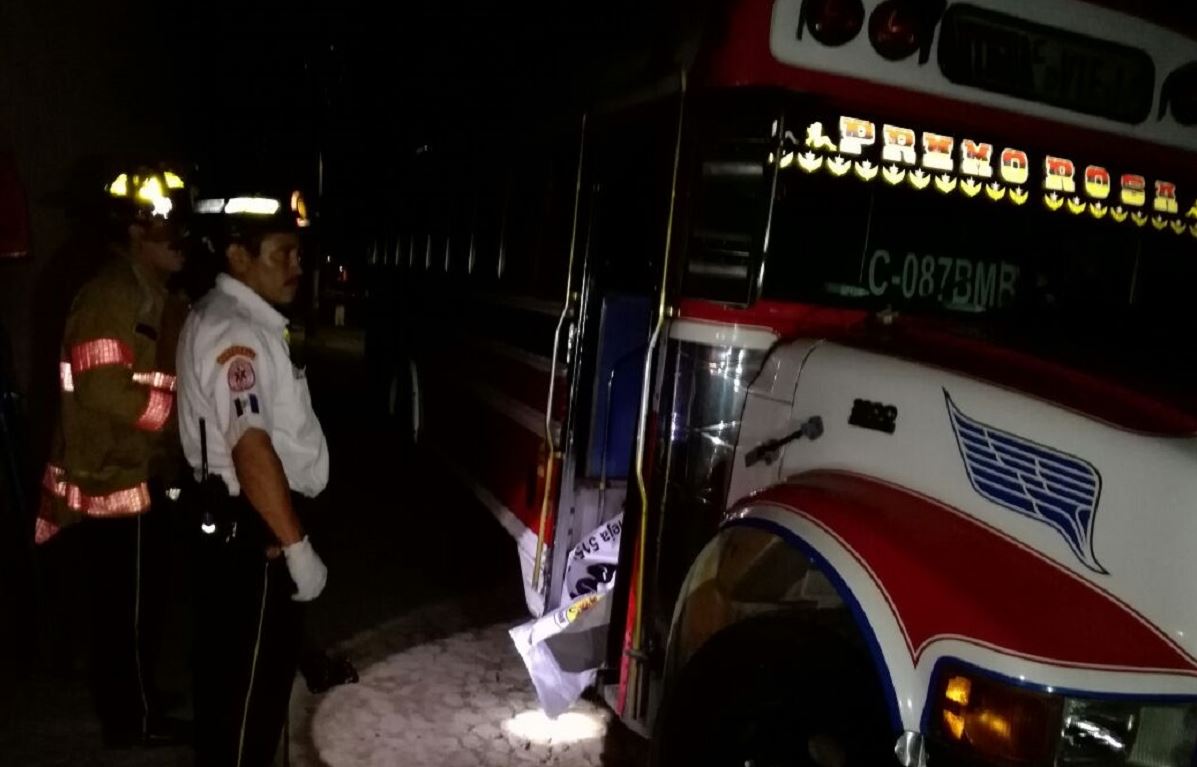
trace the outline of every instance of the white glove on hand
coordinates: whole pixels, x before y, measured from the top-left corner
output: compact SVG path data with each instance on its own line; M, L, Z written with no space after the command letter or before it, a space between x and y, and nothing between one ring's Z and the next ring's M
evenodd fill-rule
M302 540L283 548L288 570L297 588L297 592L291 597L295 601L306 602L315 599L324 589L327 579L327 568L311 544L309 538L305 536Z

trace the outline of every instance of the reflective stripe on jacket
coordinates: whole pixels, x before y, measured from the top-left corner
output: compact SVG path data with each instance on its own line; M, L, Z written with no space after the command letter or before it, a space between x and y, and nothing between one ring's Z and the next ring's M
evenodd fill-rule
M78 292L67 319L59 371L61 394L60 417L52 454L43 478L43 496L36 534L38 543L48 539L60 528L86 516L136 515L149 508L148 482L152 466L178 439L174 426L174 365L159 363L174 354L159 354L163 309L169 299L165 291L142 277L131 260L117 256ZM173 340L166 341L173 351Z

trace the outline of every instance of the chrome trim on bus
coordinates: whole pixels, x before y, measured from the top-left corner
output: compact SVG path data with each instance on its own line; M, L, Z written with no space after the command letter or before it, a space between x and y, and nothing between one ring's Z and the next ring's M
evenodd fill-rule
M669 282L669 271L681 154L687 92L687 73L684 69L680 73L679 101L671 184L667 217L658 306L655 323L645 354L639 417L635 447L635 472L640 504L635 591L636 601L631 648L629 653L628 688L634 695L630 709L632 719L642 719L642 704L646 702L644 691L639 690L640 671L644 660L643 645L643 609L644 601L645 555L647 533L648 497L644 471L647 423L649 418L652 365L666 317Z
M780 160L786 131L785 124L785 116L784 111L778 118L775 125L776 129L774 150L770 155L772 170L770 185L770 195L764 234L762 242L760 263L752 296L753 300L761 295L765 276L766 265L771 244L774 214L776 205L778 184L780 175Z
M676 319L670 325L669 338L680 341L715 347L729 347L760 351L769 350L778 340L778 335L770 329L756 326L688 319Z
M574 299L572 283L576 251L577 229L580 205L587 119L587 115L583 113L581 121L574 201L568 257L565 292L553 339L551 369L556 370L562 330L570 314ZM557 448L551 424L557 376L550 376L544 418L547 447L544 490L537 533L536 557L533 564L532 585L534 590L539 589L544 549L544 533L553 485L553 474Z

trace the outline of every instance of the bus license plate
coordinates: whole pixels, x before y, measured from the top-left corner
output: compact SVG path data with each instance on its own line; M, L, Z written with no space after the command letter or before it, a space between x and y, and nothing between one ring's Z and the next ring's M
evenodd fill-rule
M991 261L913 253L898 256L880 248L872 254L867 266L867 288L873 296L887 296L907 302L934 301L950 308L985 310L1004 306L1014 297L1020 271L1018 265L1003 261Z

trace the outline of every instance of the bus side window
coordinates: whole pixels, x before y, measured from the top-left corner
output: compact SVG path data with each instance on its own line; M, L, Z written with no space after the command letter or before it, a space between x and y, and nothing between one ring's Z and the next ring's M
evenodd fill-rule
M778 140L770 136L770 124L780 131L782 127L775 114L755 103L729 106L723 99L735 100L735 96L723 96L701 105L698 112L697 162L693 170L695 197L683 291L690 296L740 303L750 302L754 296L765 234L771 176L775 169L768 159Z

